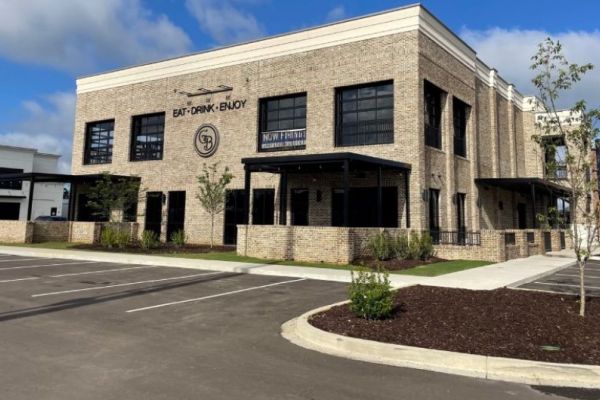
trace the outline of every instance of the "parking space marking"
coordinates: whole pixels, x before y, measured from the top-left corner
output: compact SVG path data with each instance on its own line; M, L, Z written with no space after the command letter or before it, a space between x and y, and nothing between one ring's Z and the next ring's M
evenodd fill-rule
M580 286L581 285L569 284L553 283L549 283L537 281L532 283L537 284L553 286L557 286L572 287L579 288ZM585 286L586 289L600 289L600 287L590 286Z
M307 278L302 278L280 282L247 288L218 294L212 295L196 298L177 301L155 305L151 306L128 310L125 312L131 313L143 311L165 307L169 306L201 301L225 296L266 288L280 285L293 283L307 280Z
M558 273L554 275L556 276L571 277L579 277L579 274L570 274ZM591 275L585 274L585 278L598 279L600 278L600 275Z
M6 271L24 269L28 269L46 267L54 266L73 265L79 265L96 263L97 264L103 264L103 262L96 262L92 261L82 262L78 261L80 262L62 263L47 264L28 266L22 266L10 267L0 268L0 271Z
M0 280L0 283L7 283L14 282L32 280L36 280L40 278L38 277L26 277L28 278L24 278L5 280Z
M20 261L24 261L41 260L38 258L14 258L16 259L12 259L6 260L4 259L0 260L0 263L7 262Z
M214 275L219 274L223 274L223 272L211 272L207 273L197 274L174 277L158 279L141 281L135 282L130 282L119 284L92 287L77 289L68 290L46 293L39 294L35 294L31 296L35 298L56 295L89 291L107 289L111 288L128 286L137 285L148 283L152 283L168 281L173 280L182 280L196 277Z
M73 276L84 275L104 273L111 272L125 271L132 270L147 268L155 268L155 266L139 266L135 267L132 267L112 269L103 270L95 271L91 271L72 273L68 273L55 275L51 275L48 277L53 278L66 277Z

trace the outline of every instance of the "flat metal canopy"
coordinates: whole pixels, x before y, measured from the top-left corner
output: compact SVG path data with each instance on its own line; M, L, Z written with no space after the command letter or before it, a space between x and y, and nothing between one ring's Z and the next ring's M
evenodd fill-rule
M15 181L30 181L41 182L64 183L88 183L96 181L104 175L102 174L73 175L67 174L54 174L46 173L30 172L26 173L0 174L0 182ZM140 181L139 177L126 176L120 175L114 175L110 174L109 176L114 180L121 179L130 179Z
M534 187L535 190L551 192L560 196L570 196L570 189L557 183L540 178L532 177L526 178L479 178L475 179L475 183L479 185L495 187L511 191L529 193Z
M347 162L351 170L374 170L380 168L390 170L397 170L407 172L411 171L411 165L406 163L348 152L340 152L338 153L330 153L303 155L277 156L261 157L242 158L241 162L244 164L246 170L254 172L268 172L277 173L285 171L289 172L342 171L345 163Z

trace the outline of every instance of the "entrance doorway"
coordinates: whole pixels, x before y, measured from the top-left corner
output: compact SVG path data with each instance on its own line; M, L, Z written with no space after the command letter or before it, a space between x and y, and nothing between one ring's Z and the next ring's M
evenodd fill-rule
M237 224L244 224L246 221L244 213L244 205L245 191L236 189L237 190L228 190L226 194L226 200L224 220L224 238L223 240L225 245L236 245L237 241Z
M146 202L145 230L153 232L160 236L161 232L162 216L162 200L163 192L148 192Z
M309 226L309 189L292 189L291 194L291 225L300 226Z
M168 211L167 234L167 240L172 240L173 233L184 230L186 195L186 191L170 191L168 199Z
M349 204L350 208L349 223L351 227L378 227L377 204L377 198L378 196L376 187L365 187L363 188L350 188L349 195ZM398 194L397 187L382 187L382 227L398 227ZM344 189L333 189L332 206L331 214L332 220L332 226L343 226L343 207Z
M274 225L274 213L275 193L274 189L254 189L253 193L252 222L253 225Z
M527 219L526 204L522 203L518 203L517 205L517 209L518 229L527 229Z

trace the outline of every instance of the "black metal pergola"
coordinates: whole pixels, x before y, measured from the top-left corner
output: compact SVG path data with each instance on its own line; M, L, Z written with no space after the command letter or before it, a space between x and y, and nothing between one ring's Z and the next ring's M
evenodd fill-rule
M26 181L30 182L29 190L27 219L31 221L32 208L33 202L34 188L36 183L69 183L71 187L69 194L69 212L68 219L73 221L75 210L75 197L77 190L77 186L83 184L93 184L104 176L104 174L91 174L81 175L59 174L32 172L26 173L0 174L0 182L19 181ZM139 181L139 177L116 175L109 174L110 178L115 181L121 179L129 179Z
M252 172L264 172L280 174L280 225L286 225L287 203L287 184L289 174L333 172L341 172L343 176L343 226L349 226L350 218L349 182L351 171L375 171L377 178L377 216L378 226L382 227L382 171L387 170L394 170L403 172L405 179L406 215L406 226L410 228L409 191L411 165L406 163L347 152L339 153L331 153L307 155L294 155L288 156L244 158L240 161L244 164L245 174L245 189L244 210L245 220L247 224L249 219L251 176Z

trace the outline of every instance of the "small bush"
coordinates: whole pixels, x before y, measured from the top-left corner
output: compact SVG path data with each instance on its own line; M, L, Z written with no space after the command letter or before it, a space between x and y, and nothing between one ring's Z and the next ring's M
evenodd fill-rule
M367 245L369 251L372 256L381 261L388 260L393 257L394 249L394 241L392 237L386 232L381 232L369 238Z
M185 233L183 230L178 230L171 235L171 240L174 246L180 248L178 247L182 247L186 244L187 240Z
M394 257L398 259L403 260L407 259L409 255L409 241L408 237L405 233L401 233L396 237L395 244L394 253Z
M384 319L390 316L393 310L393 294L387 272L383 273L379 270L377 272L361 270L356 274L352 271L352 281L349 289L350 309L358 316L362 318L371 320Z
M100 242L103 247L112 248L116 247L119 248L123 248L130 244L130 236L129 231L110 226L106 226L102 229Z
M425 261L433 257L435 253L433 245L433 241L431 235L428 233L423 233L420 238L419 245L420 243L420 259Z
M154 248L159 247L160 243L159 237L157 233L152 231L146 230L144 230L141 237L140 244L141 247L146 250Z
M410 233L410 238L408 248L407 259L414 260L420 259L421 253L421 246L419 234L414 231Z

